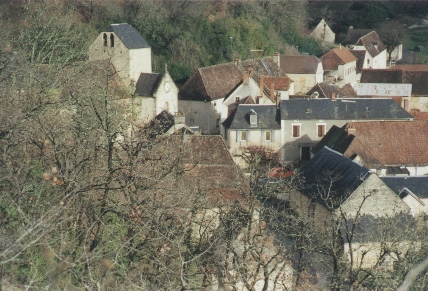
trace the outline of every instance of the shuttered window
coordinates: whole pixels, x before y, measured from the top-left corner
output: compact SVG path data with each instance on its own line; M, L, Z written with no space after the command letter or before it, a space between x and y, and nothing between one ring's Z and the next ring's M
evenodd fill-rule
M296 124L295 123L292 127L292 136L295 137L300 137L301 131L301 126Z

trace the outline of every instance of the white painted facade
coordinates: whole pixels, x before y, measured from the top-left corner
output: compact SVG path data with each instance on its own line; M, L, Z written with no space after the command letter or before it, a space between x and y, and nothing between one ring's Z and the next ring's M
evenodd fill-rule
M366 51L365 56L365 58L363 64L363 69L369 68L374 69L385 69L387 65L387 58L388 54L386 49L377 55L378 56L373 57ZM355 46L354 45L353 50L367 50L366 49L365 46Z
M281 120L281 160L285 163L296 163L303 158L305 160L305 155L307 154L311 155L309 152L322 138L330 129L334 125L341 127L351 120L308 120ZM294 127L299 127L299 134L295 134ZM318 127L323 127L325 131L320 132Z

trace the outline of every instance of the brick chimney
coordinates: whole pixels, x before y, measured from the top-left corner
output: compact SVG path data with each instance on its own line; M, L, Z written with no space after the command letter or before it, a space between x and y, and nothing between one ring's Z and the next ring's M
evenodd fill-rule
M248 72L244 72L243 77L243 83L244 85L248 85L249 75L249 73Z
M334 101L336 101L336 92L332 92L331 96L331 100Z
M347 129L345 130L348 132L348 136L350 134L355 134L356 132L356 127L355 129L352 125L348 125Z

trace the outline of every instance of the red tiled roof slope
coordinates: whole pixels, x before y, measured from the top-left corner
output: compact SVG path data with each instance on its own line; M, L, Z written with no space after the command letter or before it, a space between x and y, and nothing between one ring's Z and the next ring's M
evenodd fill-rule
M323 66L324 70L329 71L337 70L339 65L343 65L354 61L357 61L357 59L348 49L344 47L339 47L341 48L335 48L331 50L322 56L321 59Z
M388 122L362 122L348 123L346 127L355 129L355 133L352 133L356 138L366 149L374 157L383 165L428 165L428 153L426 145L428 144L428 121L392 121Z
M313 74L317 73L318 65L320 61L317 57L304 55L305 56L289 56L282 55L280 58L280 67L284 73L289 74Z

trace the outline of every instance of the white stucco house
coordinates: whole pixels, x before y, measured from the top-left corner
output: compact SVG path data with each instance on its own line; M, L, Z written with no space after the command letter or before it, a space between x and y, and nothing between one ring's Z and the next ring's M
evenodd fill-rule
M387 52L386 47L381 40L379 36L375 31L372 31L367 34L359 38L356 44L350 47L352 52L357 52L355 55L359 58L361 54L361 60L358 61L360 71L367 68L378 69L385 69L387 64ZM358 52L362 52L359 55Z
M221 124L227 117L232 109L239 104L245 103L274 104L282 98L286 98L293 90L293 83L280 69L271 56L259 59L253 59L220 64L208 67L199 68L186 82L180 89L179 96L179 109L185 116L186 124L191 127L198 127L201 134L225 134Z
M324 71L324 82L330 83L342 87L347 84L351 84L357 81L357 74L356 70L357 58L346 48L340 45L339 47L332 49L322 56L321 59Z

